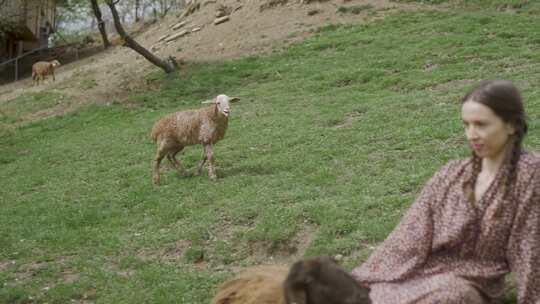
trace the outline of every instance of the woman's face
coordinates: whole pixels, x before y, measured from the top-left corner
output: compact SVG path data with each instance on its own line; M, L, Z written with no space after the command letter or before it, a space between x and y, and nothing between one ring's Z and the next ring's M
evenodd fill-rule
M515 131L514 127L510 124L505 122L498 116L487 106L474 101L466 101L462 106L462 119L464 126L466 136L471 148L478 157L485 158L495 159L501 156L504 152L510 137Z

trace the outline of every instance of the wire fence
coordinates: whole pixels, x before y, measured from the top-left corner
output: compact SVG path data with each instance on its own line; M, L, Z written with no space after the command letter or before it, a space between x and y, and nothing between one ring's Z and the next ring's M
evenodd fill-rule
M72 54L75 60L79 59L79 43L72 43L50 48L48 46L37 48L22 54L14 58L0 62L0 74L4 77L1 77L0 82L18 81L22 75L29 75L31 71L31 66L35 61L44 60L51 60L67 54Z

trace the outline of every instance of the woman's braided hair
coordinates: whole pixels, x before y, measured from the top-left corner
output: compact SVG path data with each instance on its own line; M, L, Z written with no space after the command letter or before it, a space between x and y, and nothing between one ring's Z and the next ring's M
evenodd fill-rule
M462 104L468 101L472 101L480 103L488 107L500 118L506 123L512 124L515 128L515 132L511 138L513 146L510 153L506 159L505 170L503 178L505 182L505 197L511 192L510 190L517 177L517 167L522 150L522 142L528 130L522 98L519 91L512 82L504 80L488 80L483 81L464 96L461 102ZM473 150L472 161L473 170L470 178L467 182L467 186L473 190L482 166L481 158L476 155Z

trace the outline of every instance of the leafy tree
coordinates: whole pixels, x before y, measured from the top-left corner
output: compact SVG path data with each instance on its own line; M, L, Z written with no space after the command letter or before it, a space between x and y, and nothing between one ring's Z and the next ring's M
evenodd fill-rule
M56 2L58 9L59 7L59 12L57 16L57 20L58 24L78 23L90 14L90 9L87 0L57 0Z

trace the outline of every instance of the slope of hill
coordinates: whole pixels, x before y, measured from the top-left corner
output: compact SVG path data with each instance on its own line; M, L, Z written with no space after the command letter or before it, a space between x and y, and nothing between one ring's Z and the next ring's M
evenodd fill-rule
M278 1L268 0L262 1L242 0L210 1L201 2L200 9L185 17L171 14L164 19L149 26L138 25L142 28L135 37L139 43L162 57L174 56L184 63L220 61L247 56L267 54L304 39L322 27L340 24L356 24L363 23L402 11L441 9L441 6L407 4L383 0L324 1L307 4L296 1ZM158 69L132 50L121 46L117 46L91 57L65 65L58 69L56 82L47 81L45 85L37 87L31 86L31 79L22 80L16 83L0 86L0 104L25 93L52 92L63 95L64 102L60 102L53 106L28 114L21 121L33 121L69 112L88 104L113 102L136 91L147 90L145 76ZM215 26L216 13L220 9L230 12L230 20ZM159 38L173 35L186 30L186 35L168 42ZM185 65L179 73L189 73ZM185 23L181 28L173 29L178 23Z

